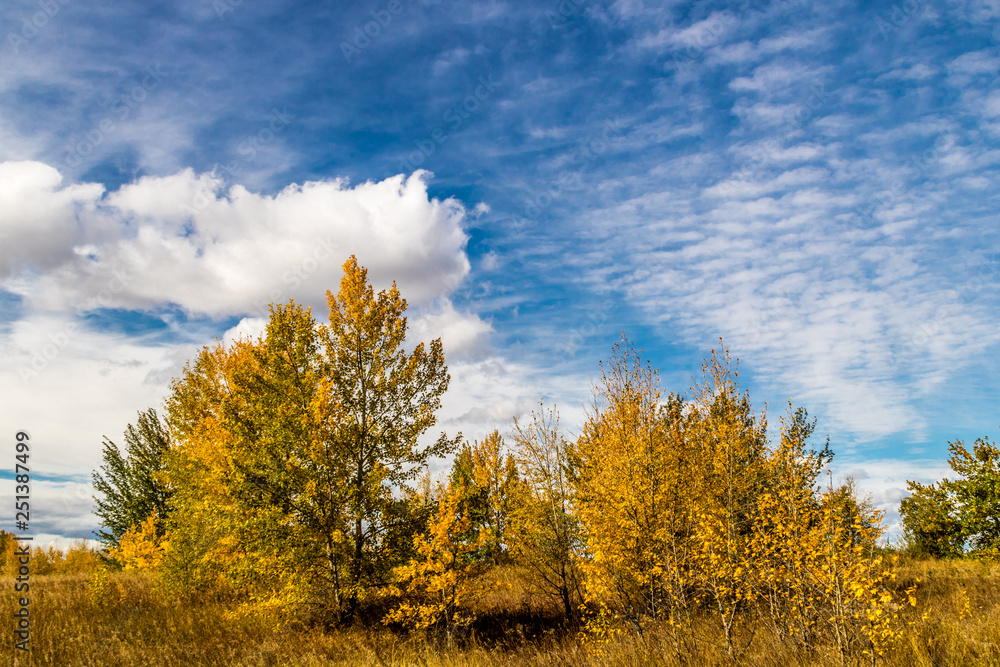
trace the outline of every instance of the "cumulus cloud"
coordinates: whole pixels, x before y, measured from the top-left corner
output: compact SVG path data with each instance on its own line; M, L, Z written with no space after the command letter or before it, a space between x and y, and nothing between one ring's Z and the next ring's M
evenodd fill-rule
M0 398L11 416L31 432L38 445L35 456L45 463L38 468L42 475L80 474L82 464L93 460L103 435L114 437L139 410L157 404L168 386L162 375L176 371L197 346L187 342L170 345L148 345L141 339L119 333L93 330L77 319L65 313L34 313L13 323L3 341L4 345L0 366L4 381L0 387Z
M71 185L60 189L62 177L56 169L43 163L29 162L0 162L0 232L3 236L0 246L0 276L8 277L26 268L38 271L45 271L73 260L73 242L84 239L87 233L78 225L78 214L92 214L104 190L100 184Z
M481 359L491 351L489 347L489 335L493 329L489 323L477 318L472 318L456 310L450 300L443 299L409 323L409 332L416 340L427 341L440 337L446 358Z
M337 289L343 261L352 253L368 268L371 281L384 288L393 280L406 287L405 296L418 307L449 293L459 285L470 269L464 250L467 236L461 226L466 211L458 201L428 198L424 172L351 186L339 179L290 186L274 195L255 194L238 185L223 193L219 178L186 170L171 176L143 178L105 196L101 185L59 186L61 179L56 169L37 162L3 163L0 178L3 228L13 242L0 246L0 265L9 281L20 268L30 267L40 275L28 286L14 286L34 307L57 310L91 302L112 289L120 308L152 308L165 303L177 304L189 312L217 317L266 311L266 303L292 298L319 306L326 289Z

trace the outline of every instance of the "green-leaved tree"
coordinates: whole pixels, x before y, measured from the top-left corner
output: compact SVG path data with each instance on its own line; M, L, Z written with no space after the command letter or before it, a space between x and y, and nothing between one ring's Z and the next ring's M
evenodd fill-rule
M102 527L96 534L106 548L117 547L121 536L132 527L140 524L155 511L160 518L169 514L170 491L161 476L165 463L164 457L170 448L170 436L153 408L140 412L136 424L129 424L124 432L125 444L124 452L106 436L103 445L103 465L92 473L93 484L99 495L93 497L96 505L95 514L101 519Z
M987 438L978 438L970 451L960 439L949 443L949 465L958 476L955 480L944 479L931 486L909 481L908 486L912 494L901 502L900 512L908 541L915 552L941 557L952 557L966 554L996 557L1000 556L1000 448Z

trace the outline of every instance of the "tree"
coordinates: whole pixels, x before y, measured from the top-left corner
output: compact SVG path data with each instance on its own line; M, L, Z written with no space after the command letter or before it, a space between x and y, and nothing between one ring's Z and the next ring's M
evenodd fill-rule
M686 418L681 397L671 395L664 401L654 372L625 339L615 345L610 362L601 364L593 408L575 448L577 511L586 535L588 558L582 562L588 599L641 633L650 622L667 621L680 651L692 598L693 522L698 459L691 447L693 441L684 437Z
M255 443L240 443L240 429L231 422L260 419L238 399L247 394L239 390L240 377L247 378L246 369L254 364L254 351L262 342L242 339L227 347L223 344L203 348L194 359L186 363L181 377L174 380L166 402L167 420L176 439L176 447L168 454L165 475L173 492L173 511L167 523L168 548L164 555L162 576L165 584L180 594L196 591L202 595L229 595L238 591L249 597L255 590L268 590L272 584L261 567L252 578L244 573L253 572L257 563L271 565L272 561L246 544L255 532L265 532L280 541L286 540L285 529L279 524L260 531L260 520L252 521L251 497L243 487L247 477L238 473L237 466L241 451L252 450Z
M964 553L995 557L1000 556L1000 448L987 438L976 439L971 452L960 439L949 443L949 464L959 477L954 480L944 479L933 485L924 485L909 480L907 485L912 494L901 501L900 512L908 541L916 552L941 557L955 557Z
M734 660L755 634L736 630L764 620L777 637L807 647L822 633L837 643L845 660L861 650L874 659L899 638L901 623L888 569L874 549L881 530L880 517L866 502L858 500L851 484L821 492L816 479L832 457L828 442L819 452L807 444L816 426L804 409L789 408L776 443L768 441L765 414L753 412L748 393L739 391L737 367L723 347L703 364L703 381L694 387L691 400L661 391L656 373L623 338L601 371L592 412L573 451L574 504L588 546L582 563L587 601L597 612L587 621L590 634L599 638L628 625L638 634L657 624L671 632L678 661L697 654L699 638L693 618L706 610L719 622L727 651Z
M581 596L581 575L578 562L584 548L579 521L574 513L572 480L573 474L569 442L560 434L558 412L541 406L539 412L532 412L527 422L515 418L513 436L517 466L523 476L524 488L513 515L511 535L517 557L531 572L533 582L541 592L558 600L568 621L575 622Z
M422 447L417 443L420 436L434 425L441 398L450 383L440 338L433 340L428 349L420 342L409 355L403 348L408 320L403 314L408 306L395 285L376 294L367 281L367 272L352 256L345 264L339 294L327 293L329 325L322 330L326 371L318 396L323 428L329 434L330 444L347 464L349 489L347 507L351 547L351 610L356 609L359 593L367 584L383 582L394 555L387 548L393 522L391 487L402 485L415 477L431 456L442 456L454 450L461 436L449 440L443 432L434 444Z
M760 519L759 500L766 487L767 427L766 414L754 414L747 391L740 393L737 367L723 347L703 363L703 382L695 388L688 432L696 443L700 465L696 493L699 500L693 532L697 545L694 555L697 589L712 605L723 631L727 652L732 656L735 652L734 628L742 619L741 610L755 606L759 593L754 586L753 575L759 542L753 538L753 529Z
M941 483L926 485L909 480L906 485L911 494L901 500L900 513L904 528L904 538L910 551L919 555L927 555L939 558L948 558L962 556L965 539L962 523L957 516L954 494L948 487L948 481L944 479Z
M125 431L125 450L124 454L114 442L105 437L103 448L104 465L92 473L93 485L101 497L95 496L95 514L102 520L102 529L97 531L97 536L107 549L116 547L121 537L131 528L140 524L155 513L162 518L169 513L170 491L161 476L165 466L165 456L170 448L170 435L153 408L140 412L136 425L129 424Z
M14 577L18 576L18 557L16 553L20 546L15 534L0 529L0 576L10 577Z
M143 522L130 528L119 540L119 545L109 551L109 557L120 563L125 570L154 570L160 566L163 556L162 539L157 536L157 528L158 518L154 512Z
M382 621L387 624L399 623L408 628L425 631L450 645L457 632L463 631L474 621L474 615L461 609L464 603L486 590L477 579L484 571L484 562L474 557L488 539L485 530L476 530L469 518L466 490L453 484L438 491L439 504L426 533L414 537L414 556L409 563L395 568L394 573L402 588L393 591L402 598Z
M519 494L521 482L514 456L505 450L505 445L499 431L494 430L481 441L466 445L455 455L450 482L458 488L465 489L469 517L474 526L485 528L487 537L484 556L498 565L509 556L509 525Z
M828 439L823 449L818 451L808 446L808 441L815 429L816 420L809 421L805 408L794 409L789 401L787 414L781 418L780 439L767 458L766 469L767 487L758 499L758 520L754 526L755 551L758 561L754 573L755 585L761 594L761 604L774 634L782 640L791 640L803 647L809 646L819 630L819 624L824 620L815 580L818 559L822 553L822 537L819 530L823 515L817 480L823 469L833 458ZM839 497L847 499L848 493L841 493Z
M257 609L292 605L329 612L335 622L353 614L370 588L386 585L391 569L410 556L413 534L423 528L427 513L413 504L405 484L420 472L429 457L450 452L455 442L442 435L433 445L421 446L417 441L435 422L435 414L448 382L440 338L409 353L402 349L406 333L405 303L395 286L376 295L353 256L345 264L339 295L328 294L330 325L317 325L309 310L295 304L273 306L264 336L203 350L175 384L168 402L169 419L180 443L170 459L170 479L177 489L177 505L166 559L168 573L186 587L211 582L219 588L237 591Z
M962 534L968 539L972 552L995 557L1000 556L1000 448L986 437L975 440L971 453L960 439L950 444L951 455L949 465L961 477L947 486L954 491L957 517L963 528Z
M504 442L496 429L472 448L473 478L476 486L485 493L485 515L484 520L490 552L494 564L498 564L506 558L509 552L508 538L510 521L521 491L519 474L514 456L505 450Z

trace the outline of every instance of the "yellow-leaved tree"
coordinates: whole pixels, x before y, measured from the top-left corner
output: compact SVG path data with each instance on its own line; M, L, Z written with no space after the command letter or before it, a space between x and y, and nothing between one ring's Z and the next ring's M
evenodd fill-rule
M108 557L118 563L126 570L155 570L159 568L163 560L164 552L164 540L158 533L158 518L155 511L141 523L133 526L122 535L119 539L118 545L108 551Z
M892 568L877 552L882 517L857 497L852 484L821 491L816 480L832 457L829 444L817 452L807 443L816 426L803 409L789 409L776 444L768 440L765 414L753 412L748 393L739 389L737 367L723 347L703 364L703 381L694 388L691 400L672 394L664 399L655 373L623 339L602 371L593 411L574 449L575 506L588 547L582 563L587 601L594 610L587 628L598 642L626 626L640 633L650 626L668 627L679 660L698 654L699 636L694 632L693 615L707 609L717 623L725 650L735 660L764 627L780 639L808 649L824 642L838 647L843 661L884 656L906 629L899 612L902 599L891 590ZM913 589L903 593L912 605Z
M330 451L346 464L347 486L346 511L349 570L348 609L353 612L369 586L383 584L398 560L407 556L413 526L408 522L407 505L394 499L390 488L404 486L416 477L429 458L450 453L457 445L461 434L450 440L443 432L433 445L421 446L417 440L436 423L436 414L449 381L440 337L431 341L429 347L419 342L409 354L404 348L408 320L403 314L408 306L395 285L376 294L367 280L367 271L352 257L346 263L338 295L328 292L329 324L321 330L324 353L325 371L315 404Z
M767 487L766 464L767 448L766 415L754 413L747 393L741 393L737 383L738 373L726 350L714 351L703 365L704 381L695 388L687 431L696 444L700 464L695 492L698 502L693 530L696 588L712 607L722 630L726 648L731 656L736 650L734 630L748 615L740 612L756 608L760 591L754 585L754 573L759 560L759 543L754 538L754 527L760 519L759 497Z
M819 452L808 447L808 439L815 429L815 420L810 421L804 408L793 409L789 402L788 415L781 418L780 439L765 463L765 475L768 483L758 498L758 520L754 525L753 537L758 560L754 582L761 595L762 620L770 624L771 631L782 641L790 641L802 647L808 647L819 637L824 611L821 596L817 595L814 573L820 545L817 540L822 507L816 482L823 468L833 458L828 443Z
M671 394L664 402L655 371L642 362L637 352L624 340L615 346L610 363L602 364L592 412L575 447L577 468L577 511L585 530L588 558L583 561L588 602L604 610L597 618L618 618L640 633L649 623L668 623L678 653L694 641L689 617L696 597L693 585L695 504L700 461L694 441L685 438L686 418L681 399Z
M208 589L242 599L244 611L278 619L320 616L335 623L351 615L373 587L386 584L392 567L409 559L413 534L423 526L412 514L407 494L392 494L420 472L429 457L448 453L455 443L443 435L433 445L421 446L417 439L436 423L435 413L449 381L440 339L405 350L406 304L395 285L377 294L353 256L345 264L339 294L328 293L329 324L319 326L308 309L294 303L273 306L264 336L204 349L176 382L167 403L169 424L177 444L168 456L167 474L174 495L164 573L169 582L184 589Z
M877 543L883 532L882 514L865 499L858 500L853 480L849 480L836 488L831 483L821 495L821 506L815 528L814 548L809 559L815 594L821 605L819 622L838 648L841 664L846 665L860 654L873 666L890 652L893 646L904 638L909 626L900 613L904 605L916 606L915 585L898 594L892 583L895 579L895 556L887 558L880 553Z
M465 490L469 516L474 526L481 527L486 531L487 540L485 544L483 557L491 560L495 566L508 561L510 554L510 528L511 518L519 500L523 487L513 454L508 451L499 431L495 430L480 441L464 445L455 456L451 476L451 483Z
M439 500L437 510L432 517L426 534L416 535L413 542L415 554L410 562L395 569L394 574L398 583L393 593L401 598L383 621L387 624L398 623L409 629L423 631L435 639L450 645L456 636L463 633L476 617L467 607L469 602L487 590L478 578L485 570L485 563L474 556L489 539L485 529L475 530L468 514L467 491L456 484L438 489Z

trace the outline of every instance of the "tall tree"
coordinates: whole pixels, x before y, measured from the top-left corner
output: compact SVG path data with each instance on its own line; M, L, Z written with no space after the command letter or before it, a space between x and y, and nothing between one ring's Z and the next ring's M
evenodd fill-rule
M117 547L121 537L133 526L138 526L155 512L160 517L167 515L170 492L161 476L165 466L165 456L170 448L170 435L154 409L140 412L136 424L129 424L124 432L125 452L106 436L103 445L103 465L92 473L93 484L100 496L94 496L96 506L95 513L102 520L102 529L97 531L98 538L107 549Z
M490 549L494 564L499 564L509 553L508 535L511 517L521 494L521 482L514 456L505 450L504 442L498 431L494 431L472 448L473 470L474 483L485 493L485 508L484 525L487 531Z
M592 410L574 450L579 470L576 479L578 514L585 529L589 558L583 562L588 600L595 604L604 605L640 633L649 622L668 620L678 650L688 640L694 551L692 539L696 483L701 472L696 443L684 437L687 420L682 398L672 394L664 400L654 371L624 339L614 347L610 362L601 364Z
M954 491L958 517L963 529L963 534L969 541L969 547L974 552L1000 559L1000 447L986 438L978 438L970 451L960 439L950 444L949 464L960 477L949 485Z
M263 337L205 350L176 383L168 404L170 419L181 443L171 461L170 476L178 488L178 521L174 521L171 543L184 546L166 557L172 576L185 580L191 575L190 585L199 585L207 577L243 593L252 608L279 608L283 602L340 611L347 556L344 546L346 493L345 464L331 446L318 414L318 387L325 368L317 324L307 308L293 303L273 306ZM228 565L217 573L219 562Z
M693 534L699 545L695 560L699 571L698 588L712 603L723 631L727 650L732 656L735 651L734 630L740 619L739 609L754 604L757 593L750 573L757 561L756 543L752 533L755 523L760 520L759 499L767 487L765 459L767 454L767 415L754 413L748 392L740 392L737 369L726 348L722 348L703 363L704 381L694 389L691 435L698 443L702 470L697 489L700 504Z
M533 582L541 592L561 602L566 620L576 621L578 605L582 596L579 560L584 546L579 521L574 512L573 501L571 446L560 431L558 411L540 406L539 412L532 412L528 420L515 419L512 436L517 464L524 483L523 491L515 504L511 534L517 557L530 571Z
M376 295L353 256L345 264L339 295L327 292L331 323L319 326L308 310L293 303L274 306L263 337L205 349L176 383L168 403L171 424L180 442L169 473L185 511L177 512L171 541L185 557L167 555L168 568L183 582L220 581L271 609L284 603L321 608L340 621L355 610L369 588L387 583L392 567L406 561L414 547L411 536L425 525L429 511L405 487L432 456L448 453L456 443L443 435L426 447L417 442L433 424L448 378L440 339L405 352L406 304L395 286Z
M386 548L396 522L390 488L411 481L432 456L442 456L454 450L461 436L450 439L443 433L432 445L420 446L418 439L437 422L435 414L449 382L440 338L432 340L429 349L421 342L408 354L403 346L407 329L406 302L395 285L376 294L367 280L367 270L352 256L345 264L339 294L327 293L330 324L321 331L326 351L324 379L318 389L324 429L347 464L349 493L347 507L352 552L351 573L351 609L356 607L360 591L368 584L383 581L392 555Z
M928 555L938 558L948 558L962 556L964 549L965 537L962 523L958 518L953 489L949 488L950 482L946 479L939 483L927 485L908 480L907 485L910 495L902 500L900 506L900 514L904 528L904 537L908 550L917 555Z
M522 492L522 485L514 457L506 448L499 431L494 430L482 440L463 446L455 456L451 474L451 484L456 488L463 489L468 513L474 527L486 529L486 538L484 556L498 565L509 556L509 528L512 514Z

